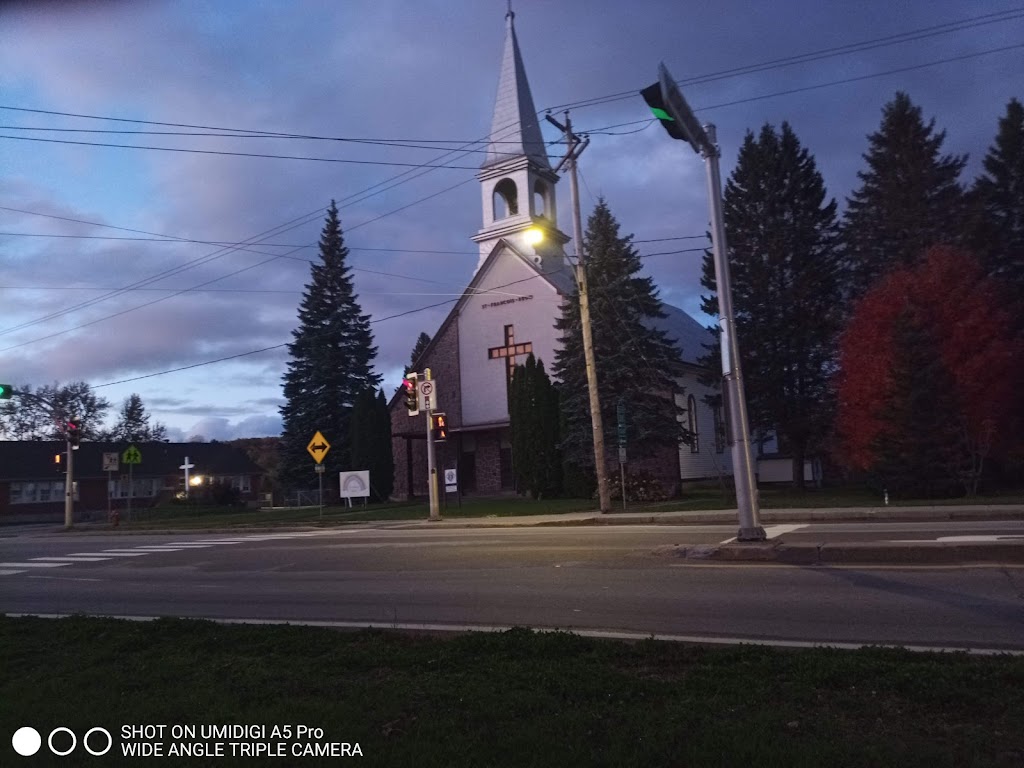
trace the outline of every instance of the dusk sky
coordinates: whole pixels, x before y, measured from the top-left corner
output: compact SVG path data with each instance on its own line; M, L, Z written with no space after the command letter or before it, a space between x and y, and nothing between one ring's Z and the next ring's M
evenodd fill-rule
M392 395L419 332L434 333L451 306L461 293L478 262L473 236L482 224L477 178L490 127L505 32L506 0L418 0L135 2L0 2L0 381L20 385L86 380L117 407L133 391L176 440L195 434L218 439L280 434L281 374L328 202L337 199L360 303L371 317L385 393ZM583 217L604 195L626 234L633 233L664 300L699 315L700 238L708 227L704 164L684 143L671 141L653 121L638 91L655 80L663 60L702 121L716 123L726 179L746 131L787 121L817 160L831 195L844 207L884 104L902 89L946 135L945 152L970 155L964 181L974 180L1010 97L1024 98L1024 6L951 0L861 0L690 1L515 0L515 25L535 105L561 117L567 103L576 129L592 138L580 162ZM559 184L560 229L571 234L568 179ZM271 347L275 349L177 372L164 372ZM825 51L803 63L777 64L780 59ZM554 143L558 133L544 122L545 139ZM549 146L554 165L562 148Z

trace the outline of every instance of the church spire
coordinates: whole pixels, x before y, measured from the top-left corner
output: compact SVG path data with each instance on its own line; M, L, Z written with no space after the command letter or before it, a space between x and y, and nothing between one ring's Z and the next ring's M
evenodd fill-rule
M513 158L525 156L542 168L550 170L550 166L520 52L514 26L514 14L509 0L506 17L507 29L499 82L487 154L482 167L486 168Z

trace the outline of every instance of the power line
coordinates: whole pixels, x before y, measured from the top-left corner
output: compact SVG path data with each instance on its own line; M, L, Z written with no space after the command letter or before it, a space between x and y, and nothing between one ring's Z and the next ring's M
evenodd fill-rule
M946 58L865 75L829 81L827 82L744 98L722 103L694 107L694 111L708 111L773 98L821 89L833 86L863 81L885 76L907 72L1002 52L1024 48L1024 43L1020 43ZM610 127L621 127L640 124L650 124L656 121L651 118L621 123ZM597 129L580 131L585 134L598 133L607 129L599 128Z
M96 389L174 373L223 362L279 349L287 346L290 342L275 345L219 358L176 368L92 386L91 389ZM460 294L459 298L452 299L390 315L386 317L370 320L370 325L402 317L458 302L464 294ZM538 278L545 277L547 273L538 273L529 277L509 282L479 294L484 295L514 285Z
M834 57L913 41L1024 17L1024 7L1019 6L1014 8L953 21L896 34L775 59L756 64L746 65L682 79L677 82L680 86L702 84L746 74L753 74L796 64L808 63ZM542 112L549 112L595 106L635 97L637 93L636 89L549 107Z
M134 241L165 243L197 244L224 247L230 247L238 241L223 241L180 238L171 239L159 237L130 237L44 233L0 232L0 236L38 238L77 239L111 241ZM371 247L345 245L348 251L392 252L399 253L468 255L478 255L476 251L435 250ZM313 247L315 243L305 244L265 243L261 247L281 247L293 249Z
M440 164L433 165L429 164L404 162L345 159L243 152L166 147L158 146L78 141L67 139L49 139L38 137L0 135L0 139L37 142L55 144L143 150L176 153L286 160L295 160L319 162L364 165L419 168L438 168L460 170L478 170L478 167Z
M2 352L52 338L115 317L161 302L187 291L187 290L150 301L140 305L105 316L101 318L41 337L17 344L0 350ZM237 249L232 246L204 257L200 257L191 261L180 267L170 270L166 270L158 275L135 283L126 287L126 290L143 285L147 285L160 279L174 275L198 265L217 259ZM94 304L124 292L120 291L83 302L75 306L17 326L0 331L0 335L48 320ZM463 181L376 217L348 228L348 232L413 206L419 203L437 196L473 180L471 177ZM252 240L258 237L265 239L295 228L311 221L311 217L322 215L323 208L320 208L310 214L299 218L249 239ZM193 287L202 287L263 265L280 258L290 258L290 253L276 255L258 263L205 282ZM490 135L500 134L514 127L516 123L511 123L497 131L493 131ZM415 169L420 173L413 175L412 179L431 171L429 167ZM458 150L452 150L441 155L439 159L455 154ZM395 176L392 180L400 178L413 172L407 171ZM425 282L441 283L423 278ZM366 199L365 196L349 204ZM361 271L374 272L371 270L363 270ZM391 180L387 180L381 183L387 183ZM385 190L378 190L375 194Z

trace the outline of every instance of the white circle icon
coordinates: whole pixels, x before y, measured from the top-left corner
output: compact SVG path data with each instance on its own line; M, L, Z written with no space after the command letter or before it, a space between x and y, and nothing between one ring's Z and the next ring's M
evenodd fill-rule
M31 756L37 753L41 745L41 737L38 731L31 727L21 727L13 734L12 741L12 747L20 756Z
M87 752L94 756L101 756L109 752L112 746L112 737L109 731L101 727L95 727L87 731L83 739L83 745ZM107 746L101 751L94 751L89 744L89 736L94 733L102 733L107 738Z
M50 732L47 742L52 753L59 756L65 756L73 752L77 744L77 738L72 730L66 727L57 727ZM62 732L67 733L71 738L71 746L65 751L58 751L53 744L53 736Z

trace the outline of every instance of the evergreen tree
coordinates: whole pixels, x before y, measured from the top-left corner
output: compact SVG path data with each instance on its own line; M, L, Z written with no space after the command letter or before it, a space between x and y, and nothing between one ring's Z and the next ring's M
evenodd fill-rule
M527 492L535 499L557 495L561 489L561 456L558 450L559 430L558 393L545 372L542 361L537 361L531 352L524 365L515 366L509 393L509 409L512 438L512 451L513 465L519 490Z
M158 422L150 425L150 417L143 404L140 395L134 393L125 399L115 424L106 436L109 440L126 442L147 441L160 441L166 438L166 427Z
M621 397L628 413L628 439L633 455L639 459L662 447L675 448L686 435L677 418L679 410L675 402L676 385L673 376L680 364L680 351L653 323L664 316L653 280L638 275L642 267L639 255L631 243L632 236L619 236L619 224L602 199L589 218L584 239L593 343L605 436L606 460L613 459L616 443L616 404ZM594 468L593 440L580 317L579 295L568 297L556 325L562 336L553 371L560 384L560 405L565 425L560 445L572 476L577 468Z
M836 201L828 200L824 182L815 161L786 122L779 133L767 123L756 137L748 132L724 192L724 217L731 270L735 328L739 342L751 430L777 433L782 449L792 454L794 484L804 487L804 458L828 429L828 395L836 335L840 328L841 268L837 243ZM720 386L720 347L715 345L704 358L708 383ZM704 254L702 286L717 291L712 254ZM703 296L702 310L713 315L718 313L717 297Z
M417 361L431 341L431 337L426 332L421 332L416 341L411 354L410 362L406 369L405 374L415 370L415 366Z
M979 210L980 218L973 235L975 250L983 260L988 274L1007 283L1013 295L1019 297L1024 296L1024 104L1013 98L1007 105L1005 116L1001 118L995 142L984 159L985 172L975 183L972 196Z
M881 411L883 427L874 444L876 460L872 473L881 487L897 498L917 496L929 497L947 495L957 483L954 473L959 439L955 416L957 409L951 381L941 359L937 341L929 331L926 322L911 306L899 313L893 332L894 356L888 397Z
M906 93L900 92L884 108L880 129L869 136L869 150L864 156L868 169L857 173L862 185L849 197L843 224L843 235L847 252L848 292L851 298L858 298L883 275L896 268L916 264L929 245L957 243L961 238L964 201L959 176L966 162L966 156L940 155L946 132L935 132L935 119L925 125L920 107L914 106Z
M383 392L378 392L371 386L357 396L351 415L350 433L351 443L351 457L349 470L370 470L371 500L382 501L389 497L393 488L394 465L391 444L391 422Z
M299 327L292 333L294 341L288 344L290 359L283 383L285 404L281 409L283 424L282 447L282 479L291 488L311 488L316 486L313 462L305 448L318 429L333 447L323 462L327 473L333 475L350 467L350 417L357 395L381 381L371 368L376 352L367 315L362 314L354 289L336 205L332 200L319 241L319 262L311 265L311 281L306 287L299 309Z
M373 484L375 489L381 500L389 499L393 491L395 467L391 434L391 415L383 390L378 390L375 402L375 432L377 440L371 466L376 469L377 474Z

